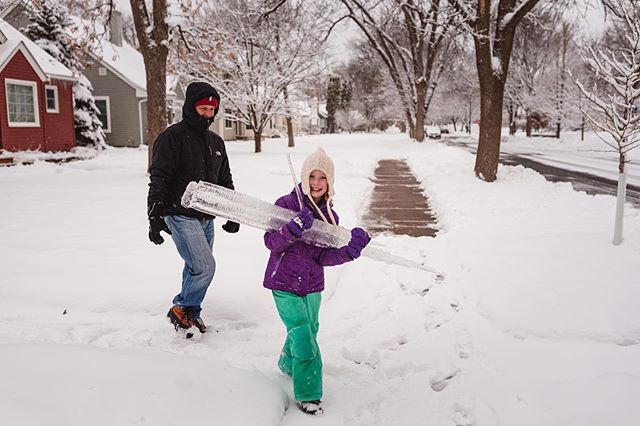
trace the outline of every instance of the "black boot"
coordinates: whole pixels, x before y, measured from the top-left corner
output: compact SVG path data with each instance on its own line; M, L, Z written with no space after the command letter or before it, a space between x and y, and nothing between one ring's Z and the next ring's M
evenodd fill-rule
M198 319L192 321L194 326L202 333L205 333L207 329L207 328L203 321L201 317L196 318Z
M316 400L312 401L296 401L296 406L302 411L307 414L312 415L319 415L323 414L323 411L320 400Z

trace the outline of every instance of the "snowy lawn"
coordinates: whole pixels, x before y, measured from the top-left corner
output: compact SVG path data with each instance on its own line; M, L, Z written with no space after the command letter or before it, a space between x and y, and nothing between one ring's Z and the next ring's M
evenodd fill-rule
M189 341L177 336L164 317L179 286L181 263L171 241L156 247L147 240L146 201L146 149L112 149L88 161L0 168L0 375L4 384L0 393L1 423L24 426L203 425L383 425L629 426L638 424L636 407L640 406L640 210L627 207L623 244L612 246L615 199L609 196L591 196L573 191L570 184L552 183L524 167L499 167L498 181L489 185L473 177L474 156L463 150L434 143L412 143L403 135L356 135L298 137L296 149L286 149L286 140L267 140L262 154L254 154L252 142L227 142L236 189L271 202L292 189L285 153L290 152L299 171L303 159L320 143L336 161L336 208L345 227L356 226L374 185L369 179L380 158L405 158L422 184L440 220L440 232L436 239L384 236L375 239L389 251L443 271L445 278L439 282L429 273L366 259L328 270L318 336L325 367L325 416L314 418L300 413L293 404L290 380L279 374L275 363L285 335L270 294L260 285L268 254L261 231L243 226L239 234L229 235L217 228L215 253L219 268L204 304L203 319L214 331Z

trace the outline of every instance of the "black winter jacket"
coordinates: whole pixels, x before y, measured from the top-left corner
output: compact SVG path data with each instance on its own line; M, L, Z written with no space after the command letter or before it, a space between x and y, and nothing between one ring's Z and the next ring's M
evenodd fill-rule
M215 116L207 119L197 114L194 104L197 100L211 96L220 101L219 95L211 85L201 82L189 84L186 93L186 98L183 107L183 120L169 127L159 135L154 143L150 171L150 178L148 198L148 212L150 212L154 204L160 202L165 203L161 215L183 215L196 218L212 218L210 216L192 209L185 209L180 202L187 185L191 181L204 181L220 185L230 189L234 189L229 163L224 143L221 137L208 129Z

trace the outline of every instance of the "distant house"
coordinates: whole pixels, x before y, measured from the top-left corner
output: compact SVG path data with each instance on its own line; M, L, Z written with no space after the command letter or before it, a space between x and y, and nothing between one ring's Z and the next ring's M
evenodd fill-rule
M323 104L318 104L317 108L317 112L319 123L319 129L320 133L325 134L323 133L328 133L328 117L329 117L328 113L326 109L326 103L321 103Z
M0 149L11 151L31 150L52 151L68 150L75 146L72 85L77 80L71 71L40 48L4 20L0 18Z
M316 134L321 132L321 119L318 113L320 107L317 102L313 101L309 102L300 100L292 102L292 128L294 134ZM224 129L220 129L225 140L240 139L254 139L254 134L253 129L245 124L234 118L234 114L232 109L228 108L224 111L225 116L224 121ZM271 117L264 127L262 135L266 138L274 138L287 137L287 129L286 116L278 114ZM224 98L221 103L224 105Z

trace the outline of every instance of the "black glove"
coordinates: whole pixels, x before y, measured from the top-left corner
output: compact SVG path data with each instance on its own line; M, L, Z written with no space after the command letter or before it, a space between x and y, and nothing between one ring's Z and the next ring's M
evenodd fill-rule
M229 233L236 233L239 231L240 225L241 224L231 221L227 221L222 227L223 230Z
M154 203L148 213L149 215L149 240L157 245L164 243L164 238L160 234L161 231L165 231L167 233L171 235L171 232L169 228L166 224L163 218L164 210L164 203L158 202Z

